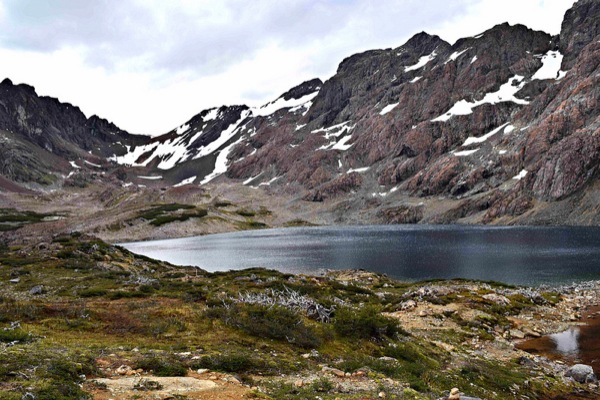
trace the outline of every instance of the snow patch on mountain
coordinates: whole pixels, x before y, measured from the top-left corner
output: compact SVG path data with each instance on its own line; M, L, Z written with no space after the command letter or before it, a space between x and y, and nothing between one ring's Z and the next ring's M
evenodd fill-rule
M180 187L189 184L193 183L197 176L193 176L186 179L185 179L178 183L172 186L175 187Z
M235 122L231 124L220 134L219 138L205 146L203 146L197 154L192 159L197 159L213 153L217 150L234 136L238 131L239 126L247 117L251 115L251 110L244 110L241 114L239 119Z
M369 167L363 167L361 168L350 169L346 172L349 174L353 172L362 173L367 171L371 168Z
M509 123L506 123L484 135L479 137L468 137L462 145L463 146L467 146L476 143L481 143L486 141L493 136L498 133L501 129L505 127Z
M232 148L243 140L245 139L240 137L240 139L221 150L218 155L215 164L215 166L212 172L206 176L204 178L200 183L201 186L209 182L215 178L226 172L228 168L227 163L229 154Z
M515 180L520 180L524 178L527 175L528 171L524 169L520 171L519 174L518 174L511 179Z
M97 168L102 168L102 166L91 162L87 160L84 160L84 163L87 165Z
M399 105L399 103L394 103L389 105L388 105L383 108L379 114L382 115L384 115L388 113L393 110L393 109Z
M205 122L217 119L219 116L219 110L216 108L212 108L214 109L210 109L208 113L202 118L204 122Z
M563 55L558 51L549 51L544 55L535 56L541 58L542 63L542 67L532 76L532 80L561 79L560 73L563 71L560 71L561 64L563 59Z
M262 172L257 175L253 177L248 178L248 179L243 182L243 185L247 185L249 184L256 179L263 175L263 172Z
M336 150L345 151L352 147L353 144L347 144L347 143L352 137L352 135L350 135L343 137L339 142L335 143L331 149L332 150Z
M459 57L470 49L471 49L470 47L461 51L457 51L451 54L444 64L446 64L452 61L455 61Z
M304 106L318 95L319 89L314 92L296 99L293 98L286 100L282 97L280 97L274 101L266 104L259 108L252 108L252 115L256 117L261 116L265 117L271 115L277 111L286 108L296 108L294 112L300 109L295 107Z
M404 72L408 72L419 69L423 67L428 63L434 59L437 55L435 51L434 50L431 54L424 56L420 57L419 61L415 64L411 66L407 66L404 68Z
M479 148L476 149L459 151L457 152L453 152L454 155L460 157L468 156L473 154L479 150Z
M465 100L461 100L454 104L447 112L431 121L434 122L444 122L449 120L452 116L459 115L468 115L472 113L474 108L484 104L496 104L502 102L513 102L522 105L526 105L530 103L525 100L519 99L514 96L518 91L522 89L525 84L523 76L515 75L500 87L498 91L486 94L482 100L471 102ZM518 82L518 86L514 84Z

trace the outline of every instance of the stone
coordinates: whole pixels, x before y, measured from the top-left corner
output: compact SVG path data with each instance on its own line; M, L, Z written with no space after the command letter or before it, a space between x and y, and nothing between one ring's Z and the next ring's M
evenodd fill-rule
M511 329L509 332L511 337L515 339L524 339L525 337L525 335L523 331L516 329Z
M336 376L337 377L345 377L345 372L338 369L325 366L325 367L322 368L322 372L327 373L329 373Z
M9 282L15 284L19 283L20 282L20 278L13 278L15 279L10 279Z
M576 364L568 369L564 376L573 378L576 382L583 383L593 383L597 381L597 379L591 366L583 364Z
M506 297L505 296L494 293L490 293L488 294L482 296L482 297L487 300L491 301L499 305L505 305L505 306L510 304L510 300Z
M527 336L537 338L541 337L541 335L540 333L535 331L531 329L526 328L522 330L526 337Z
M378 393L378 397L384 399L382 398L386 398L386 393L382 391Z
M132 368L129 366L125 365L121 365L121 366L117 368L115 372L119 375L131 375L132 371Z
M410 310L414 309L417 305L417 303L413 300L408 300L400 304L400 309L403 311Z
M458 388L452 388L449 395L447 399L450 400L460 400L461 396L460 397L460 392Z
M43 286L41 285L36 285L29 290L29 294L32 295L39 295L43 294Z
M196 372L201 375L202 374L208 373L209 371L209 369L203 368L199 369Z

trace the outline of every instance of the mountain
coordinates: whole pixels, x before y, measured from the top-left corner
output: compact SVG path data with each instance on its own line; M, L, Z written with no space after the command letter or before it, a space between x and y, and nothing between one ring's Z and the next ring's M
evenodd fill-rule
M252 187L306 206L312 205L329 216L330 222L429 223L469 222L482 223L600 224L599 164L600 160L600 26L600 3L594 0L579 0L566 14L558 37L518 25L500 24L474 37L462 38L452 45L423 31L398 48L363 52L342 60L335 75L324 83L317 79L300 84L262 107L230 106L204 110L185 123L162 136L151 138L130 135L98 117L87 119L77 109L48 98L38 98L30 87L3 82L0 86L0 127L7 138L17 133L20 139L65 160L72 156L95 157L97 162L121 165L119 176L122 182L140 183L139 178L156 178L142 183L161 187L186 184L215 185L223 184ZM24 156L3 163L1 174L15 182L31 181L43 183L49 169ZM32 173L10 171L17 163Z
M80 169L88 162L88 167L104 163L107 157L117 151L125 151L124 143L139 144L147 138L127 134L108 121L95 116L88 118L76 107L66 103L61 103L56 98L38 96L33 87L24 84L14 85L9 79L5 79L0 85L0 175L16 184L23 183L49 185L60 181L62 175L74 169ZM0 182L0 188L9 186ZM78 166L75 159L81 159Z

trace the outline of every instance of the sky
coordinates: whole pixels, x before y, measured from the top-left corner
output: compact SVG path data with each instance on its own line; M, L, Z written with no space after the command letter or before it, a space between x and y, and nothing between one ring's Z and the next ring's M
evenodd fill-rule
M324 80L332 77L343 58L364 50L399 47L415 34L422 31L437 35L451 43L462 37L473 36L503 22L518 23L553 34L559 33L563 15L575 0L225 0L0 0L0 79L9 78L15 83L26 83L35 87L38 94L56 97L79 107L88 117L94 114L107 119L129 132L155 135L165 133L182 124L204 109L226 105L242 104L259 106L273 100L293 86L316 76Z

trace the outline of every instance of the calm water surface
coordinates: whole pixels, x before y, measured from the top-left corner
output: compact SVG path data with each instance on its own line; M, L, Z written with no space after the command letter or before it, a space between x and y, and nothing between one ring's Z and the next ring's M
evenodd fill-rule
M326 269L361 268L381 273L403 280L420 280L436 278L461 278L502 281L507 283L529 285L569 283L579 281L600 279L600 227L497 227L400 225L396 226L321 227L275 229L229 233L188 238L130 243L122 245L133 252L180 265L190 265L213 271L262 267L293 273L317 274Z
M518 345L520 349L536 354L542 355L552 359L561 359L569 364L582 363L592 366L596 374L600 376L600 306L596 306L589 311L585 313L584 321L586 325L571 327L566 331L528 340Z

